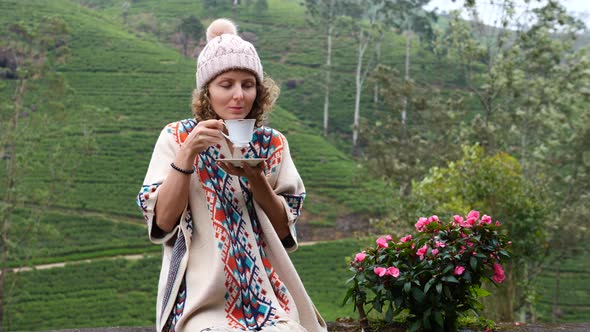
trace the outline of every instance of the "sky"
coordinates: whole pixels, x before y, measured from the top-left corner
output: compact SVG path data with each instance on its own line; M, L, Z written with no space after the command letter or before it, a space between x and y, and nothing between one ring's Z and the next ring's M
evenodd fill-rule
M573 16L583 20L588 28L590 28L590 0L558 0ZM482 18L489 25L494 18L498 17L499 8L498 3L503 2L499 0L476 0L477 5ZM444 11L446 12L451 10L460 8L463 4L463 0L457 0L454 2L450 0L432 0L425 8L429 10L438 7L439 12ZM522 11L527 7L523 0L519 0L520 6L516 7ZM537 1L532 0L529 6L533 8L532 6L538 6Z

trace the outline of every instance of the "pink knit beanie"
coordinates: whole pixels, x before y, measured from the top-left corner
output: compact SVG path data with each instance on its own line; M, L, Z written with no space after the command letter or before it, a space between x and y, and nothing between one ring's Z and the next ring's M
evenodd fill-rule
M196 83L199 90L221 73L231 69L243 69L248 70L255 74L260 83L263 79L263 71L260 59L253 45L238 36L235 24L229 20L221 18L216 20L211 23L207 30L207 43L204 49L200 53L197 60Z

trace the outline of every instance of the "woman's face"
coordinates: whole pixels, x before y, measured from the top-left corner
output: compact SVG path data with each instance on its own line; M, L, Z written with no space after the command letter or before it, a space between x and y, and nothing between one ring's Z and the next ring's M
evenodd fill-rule
M211 107L216 114L222 119L226 120L231 119L243 119L250 113L257 94L256 85L256 79L255 75L248 71L242 70L232 70L221 74L211 81L208 87Z

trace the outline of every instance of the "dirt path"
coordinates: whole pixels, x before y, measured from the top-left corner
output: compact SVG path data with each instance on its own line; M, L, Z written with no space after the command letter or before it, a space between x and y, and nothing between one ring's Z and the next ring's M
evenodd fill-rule
M107 257L103 257L91 259L79 260L63 262L59 262L47 264L41 264L33 266L18 267L16 268L8 269L9 272L17 273L21 272L25 272L35 270L41 270L64 267L66 264L89 263L96 260L115 259L123 259L134 260L141 259L148 256L150 254L135 254L131 255L122 255Z
M65 267L66 264L91 263L92 261L110 259L119 259L136 260L144 258L154 254L132 254L130 255L120 255L108 257L103 257L91 259L78 260L70 261L59 262L47 264L41 264L33 266L27 266L8 269L9 272L17 273L21 272L25 272L35 270L42 270L56 268L60 268ZM303 242L299 242L299 246L307 246L316 244L322 241L307 241ZM2 272L0 270L0 275Z

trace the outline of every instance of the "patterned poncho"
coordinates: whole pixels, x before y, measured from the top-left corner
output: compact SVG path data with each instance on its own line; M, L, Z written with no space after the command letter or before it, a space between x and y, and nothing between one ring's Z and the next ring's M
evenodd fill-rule
M160 186L172 170L170 165L187 136L196 125L195 120L184 120L169 124L163 129L156 144L143 185L137 197L137 203L143 211L151 241L163 245L164 251L160 277L156 312L158 331L199 331L212 327L228 327L244 330L259 330L282 321L296 321L310 332L326 330L325 324L305 291L304 287L270 221L253 197L246 178L229 175L216 165L216 159L231 158L231 153L226 143L210 147L198 155L195 161L196 172L191 175L189 201L175 229L169 233L162 232L155 223L154 209ZM245 158L265 158L265 174L272 188L281 199L288 216L291 235L295 241L290 251L297 249L295 223L300 214L305 192L304 186L291 158L285 137L274 129L263 127L256 129L249 147L241 151Z

